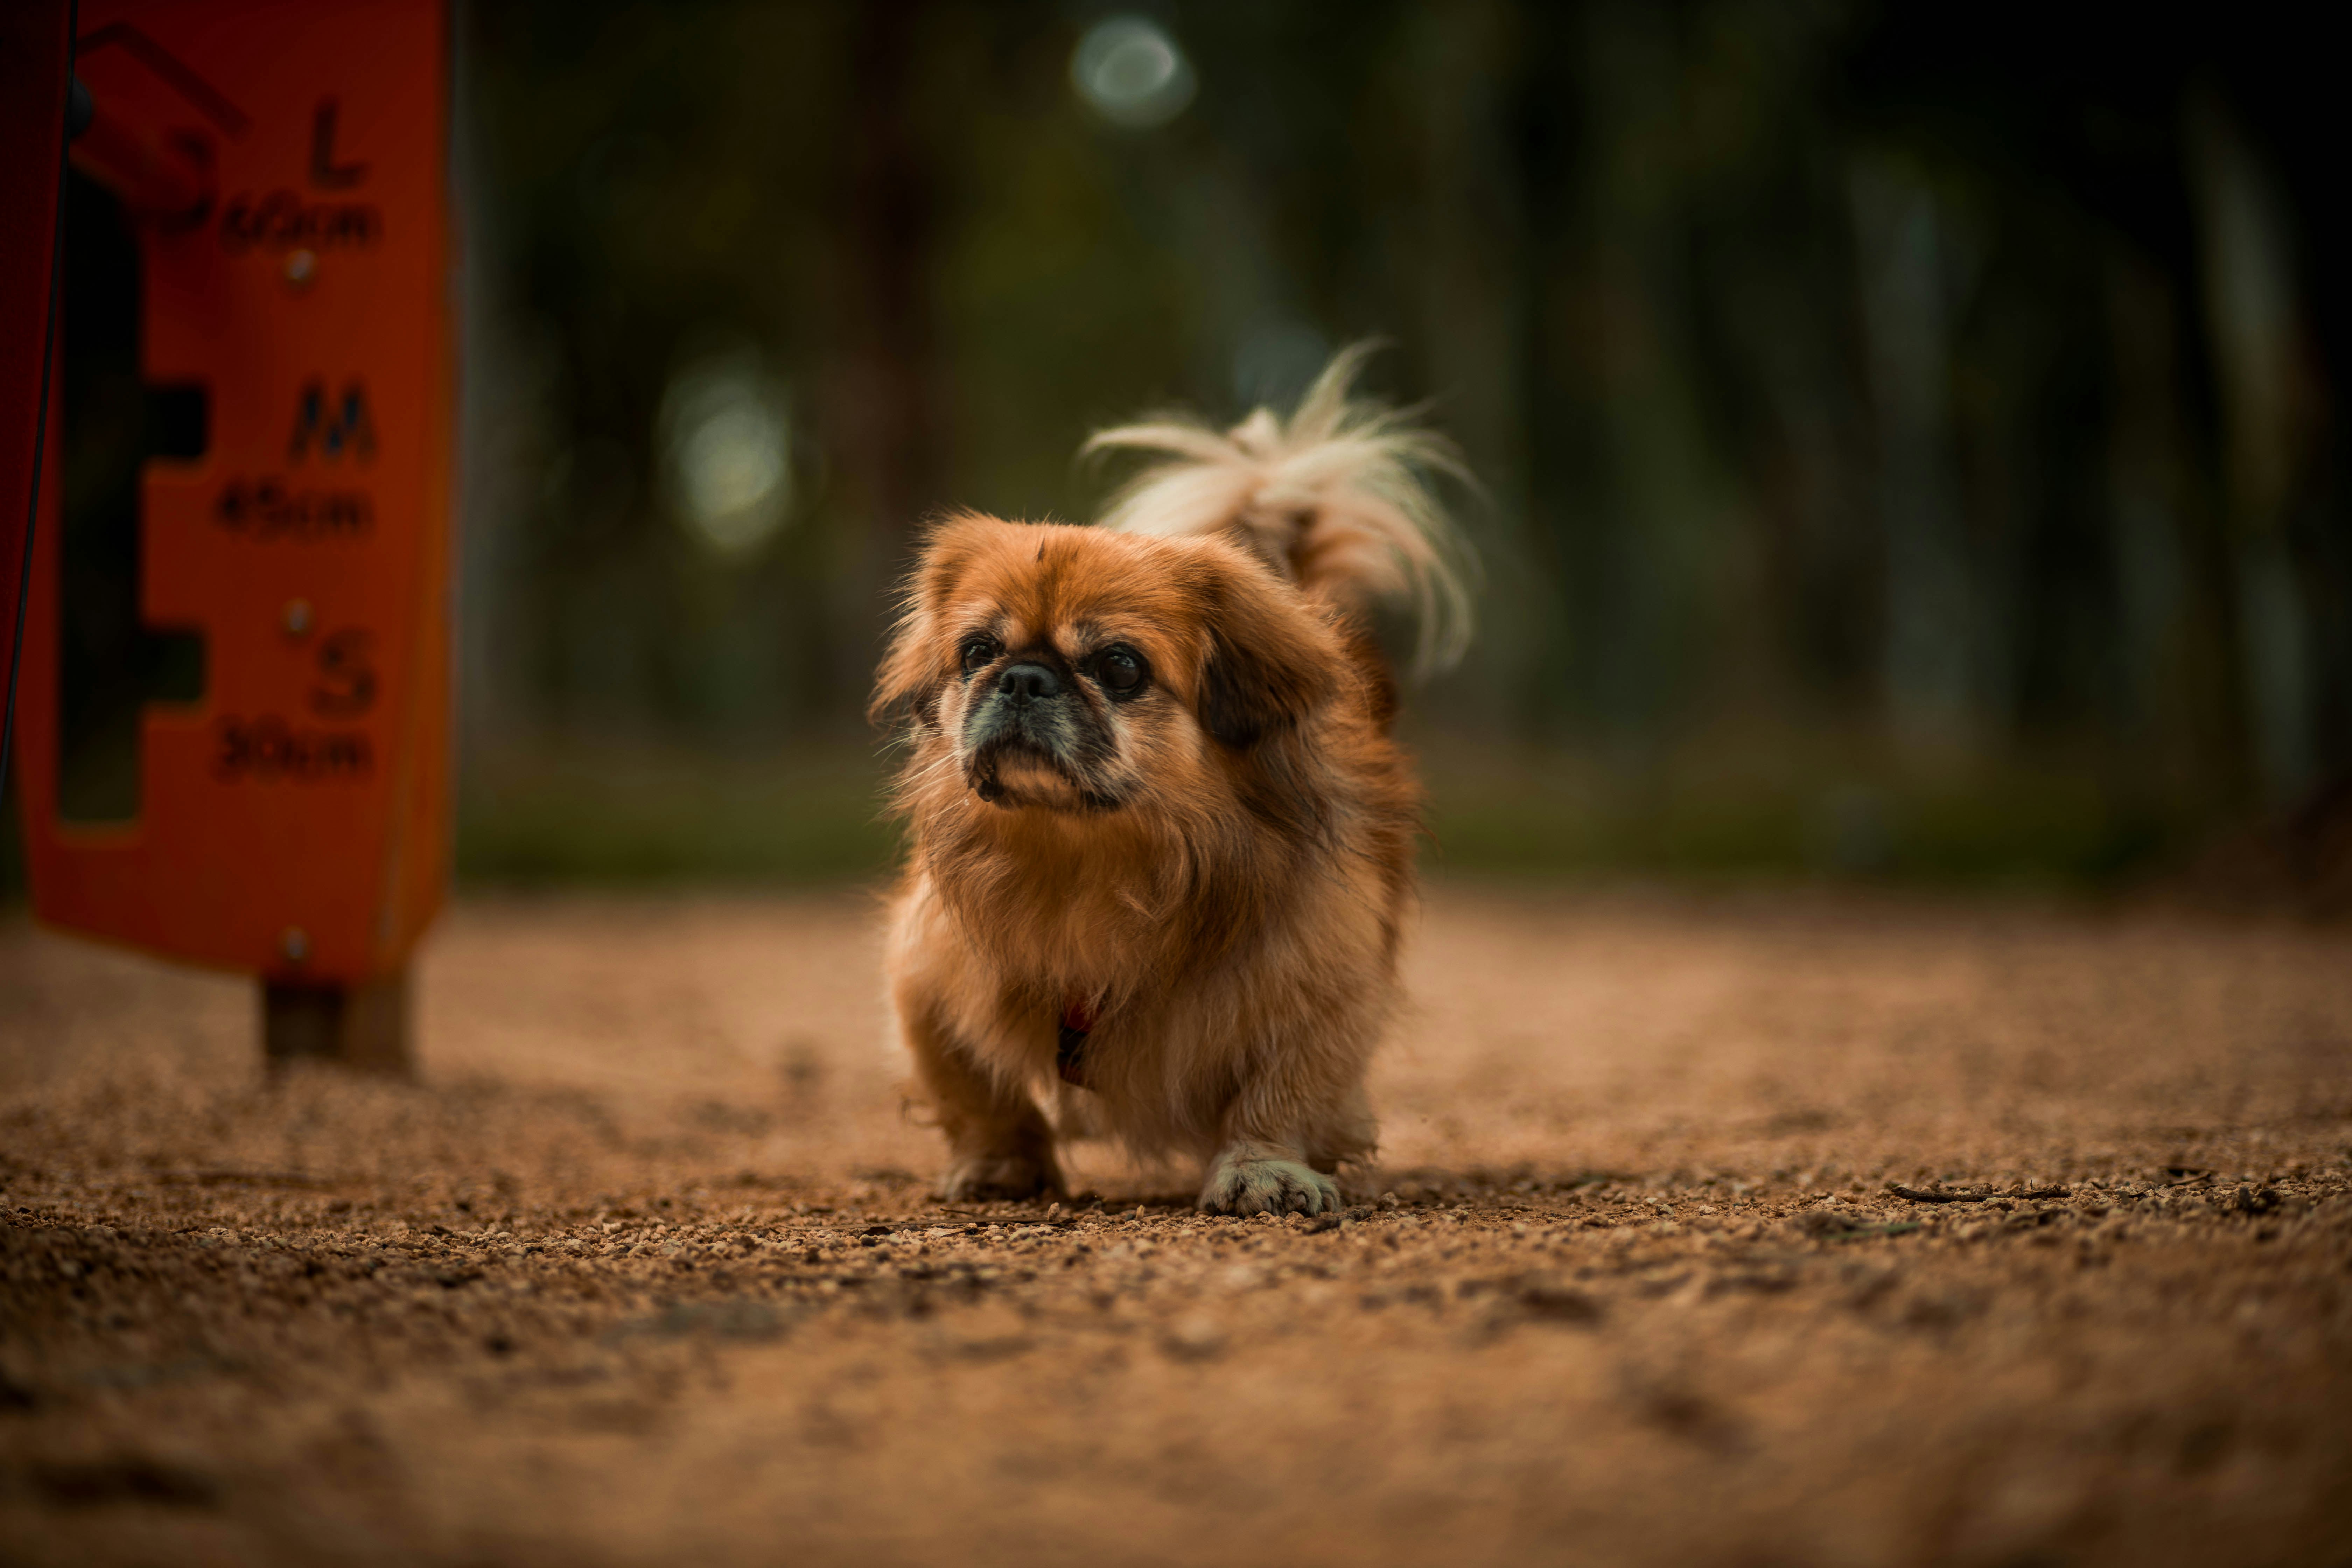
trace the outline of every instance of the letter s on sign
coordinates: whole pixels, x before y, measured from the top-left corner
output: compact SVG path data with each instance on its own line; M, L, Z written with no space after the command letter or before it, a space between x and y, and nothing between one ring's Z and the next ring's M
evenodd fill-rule
M323 638L317 658L320 683L312 688L309 698L312 710L325 717L350 718L371 710L377 697L378 680L373 667L373 633L363 628L343 628Z

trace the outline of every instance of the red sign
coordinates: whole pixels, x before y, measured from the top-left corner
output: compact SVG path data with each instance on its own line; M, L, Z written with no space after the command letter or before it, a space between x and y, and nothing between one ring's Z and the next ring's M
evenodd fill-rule
M446 847L452 255L446 215L447 33L439 0L83 0L75 66L98 116L75 155L139 209L195 205L142 223L142 376L150 384L201 387L208 416L201 456L147 461L141 487L141 616L149 628L201 637L205 686L196 702L148 708L141 718L140 815L126 825L80 826L59 817L59 422L52 416L19 699L19 778L37 914L47 923L299 984L352 984L397 972L443 896Z

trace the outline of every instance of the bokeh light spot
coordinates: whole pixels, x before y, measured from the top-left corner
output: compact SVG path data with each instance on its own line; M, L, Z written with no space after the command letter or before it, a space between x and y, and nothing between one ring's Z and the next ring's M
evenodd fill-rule
M672 502L680 521L698 542L723 557L749 555L775 534L788 519L792 492L790 429L782 391L762 372L756 353L737 349L698 361L674 377L663 400L660 435Z
M1165 124L1183 110L1193 96L1197 83L1191 65L1172 37L1154 21L1124 14L1099 21L1084 35L1074 55L1071 68L1074 86L1089 106L1109 121L1130 128L1148 129Z

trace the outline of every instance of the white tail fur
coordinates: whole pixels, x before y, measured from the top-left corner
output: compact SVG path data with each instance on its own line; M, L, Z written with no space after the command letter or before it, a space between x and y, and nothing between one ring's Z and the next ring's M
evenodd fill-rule
M1165 455L1116 493L1100 526L1162 536L1230 533L1312 594L1345 603L1372 598L1411 601L1418 620L1418 668L1443 668L1457 659L1469 641L1475 559L1452 525L1428 481L1433 472L1469 478L1454 445L1400 412L1351 396L1351 383L1375 345L1359 342L1335 355L1287 422L1263 406L1224 434L1190 417L1172 416L1098 431L1083 451L1134 450Z

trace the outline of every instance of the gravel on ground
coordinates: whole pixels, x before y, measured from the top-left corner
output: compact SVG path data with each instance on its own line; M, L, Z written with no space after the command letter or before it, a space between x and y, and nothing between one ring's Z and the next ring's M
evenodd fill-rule
M1764 889L1717 894L1446 887L1431 895L1408 959L1413 1001L1375 1076L1384 1148L1335 1217L1233 1220L1192 1213L1192 1173L1081 1151L1065 1205L940 1205L936 1137L904 1103L878 991L875 906L866 897L482 899L452 910L422 961L416 1082L259 1070L251 987L0 921L0 1557L11 1563L968 1563L2284 1564L2352 1562L2352 939L2333 929L2050 904Z

